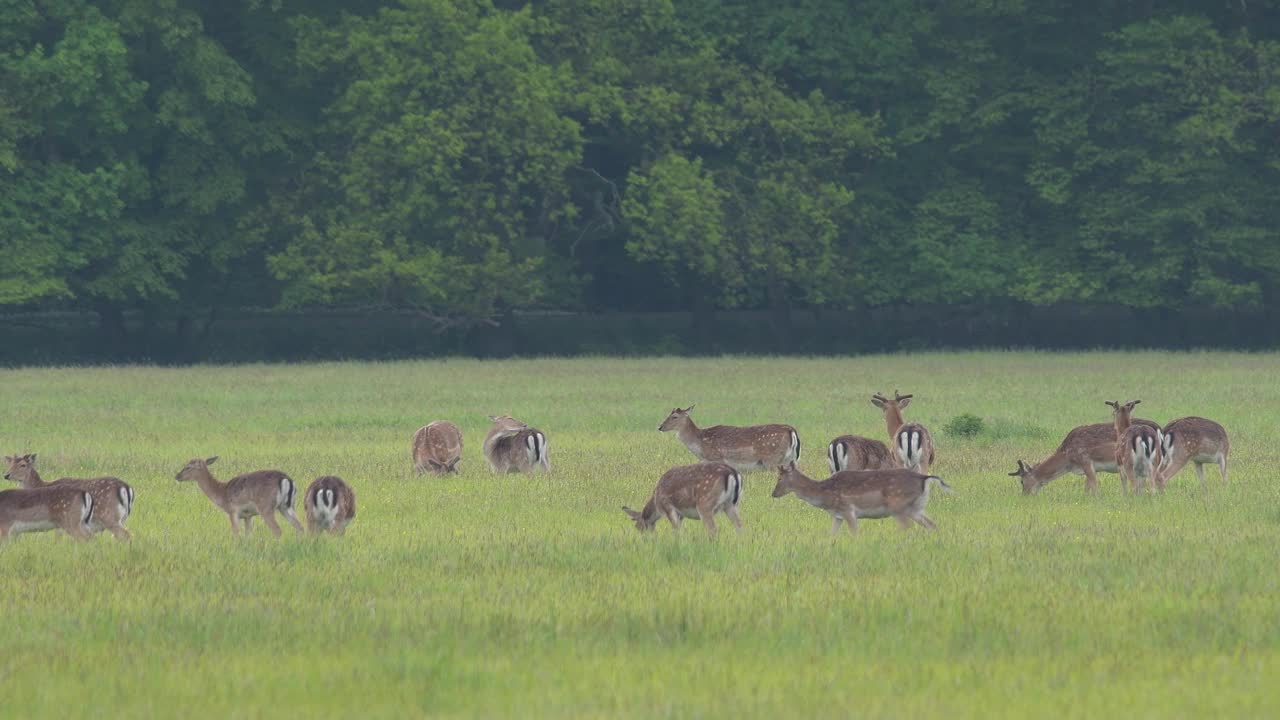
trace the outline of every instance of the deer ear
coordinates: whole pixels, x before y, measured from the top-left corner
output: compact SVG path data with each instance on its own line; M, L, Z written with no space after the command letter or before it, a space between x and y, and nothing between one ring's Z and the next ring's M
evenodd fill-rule
M693 410L695 406L695 404L691 404L691 405L683 410L683 412L687 414Z
M906 397L899 401L898 405L899 409L906 408L909 404L911 399L910 397Z
M883 408L883 402L878 398L873 396L871 401L874 406L878 408Z
M643 515L639 512L635 511L626 506L622 506L622 510L630 517L634 520L640 520Z
M29 461L34 464L36 461L37 454L35 453L31 453L26 456Z
M1119 410L1119 405L1118 401L1105 401L1105 404L1115 410Z
M219 458L219 456L214 456L207 459L206 458L205 464L207 465L211 465L215 463Z

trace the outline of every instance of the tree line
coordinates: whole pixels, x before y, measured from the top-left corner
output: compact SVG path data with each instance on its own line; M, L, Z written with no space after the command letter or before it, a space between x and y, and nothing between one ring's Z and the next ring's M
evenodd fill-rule
M273 0L4 0L0 16L0 308L96 311L107 334L123 339L126 315L197 336L226 308L391 308L414 311L441 329L493 324L520 310L770 310L782 318L796 308L863 309L906 304L1104 304L1147 309L1277 307L1280 296L1280 0L1205 2L1095 1L757 0L409 0L362 3Z

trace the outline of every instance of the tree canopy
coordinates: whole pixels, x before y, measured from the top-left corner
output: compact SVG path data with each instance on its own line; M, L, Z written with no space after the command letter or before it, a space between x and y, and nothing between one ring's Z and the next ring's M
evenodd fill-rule
M0 12L0 308L86 308L120 331L125 310L185 323L221 307L370 306L411 309L446 329L494 322L520 309L861 308L910 303L1101 303L1141 308L1276 307L1280 298L1280 125L1280 0L1221 3L834 1L410 0L361 4L267 0L5 0Z

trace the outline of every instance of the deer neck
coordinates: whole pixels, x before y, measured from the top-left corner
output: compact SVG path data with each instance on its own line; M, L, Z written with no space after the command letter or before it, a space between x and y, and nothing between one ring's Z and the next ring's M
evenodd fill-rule
M677 436L686 447L696 456L700 458L704 457L704 446L702 432L696 425L691 418L685 418L685 422L680 427L677 431Z
M659 518L659 514L656 507L655 499L652 495L641 511L641 516L644 521L651 525L655 524Z
M226 509L227 491L227 484L219 481L214 478L210 472L206 469L197 476L196 481L203 493L220 508Z
M50 484L43 481L37 470L32 466L25 480L20 483L20 487L27 489L32 489L44 487Z
M787 477L786 485L797 497L814 506L824 508L828 505L828 498L823 482L813 480L798 472Z
M899 408L890 406L885 409L885 418L889 436L892 439L905 422Z
M1118 437L1122 436L1132 424L1131 413L1124 411L1116 413L1114 420L1114 424Z
M1033 475L1041 484L1047 483L1071 471L1072 463L1066 453L1057 453L1036 466Z

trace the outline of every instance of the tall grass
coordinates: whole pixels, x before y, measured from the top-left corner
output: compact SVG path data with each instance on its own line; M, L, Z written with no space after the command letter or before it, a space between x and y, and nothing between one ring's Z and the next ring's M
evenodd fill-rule
M116 474L131 482L139 494L128 545L104 536L84 545L47 532L0 545L0 715L7 716L609 716L858 716L893 717L1276 715L1280 703L1280 489L1276 482L1280 355L966 353L831 359L460 361L192 368L27 369L0 372L4 453L36 451L44 477ZM936 434L939 473L958 490L929 506L940 530L902 532L892 521L863 523L858 537L831 536L829 518L792 498L770 499L771 474L747 475L743 531L708 540L697 523L640 536L618 507L643 502L663 469L692 459L675 437L655 430L672 406L695 402L699 424L791 422L804 440L803 468L824 475L826 441L842 433L884 436L884 423L868 395L896 388L916 394L906 416L936 428L964 412L983 418L985 431L969 439ZM1101 493L1086 497L1079 476L1060 478L1035 497L1022 497L1010 473L1017 459L1040 460L1074 425L1110 419L1103 400L1143 399L1139 415L1163 422L1190 413L1217 419L1232 433L1232 484L1223 488L1212 468L1204 491L1189 466L1162 496L1123 496L1116 475L1102 475ZM303 485L321 474L339 474L355 487L360 512L343 539L272 538L259 522L248 541L233 541L226 518L194 486L172 479L187 458L217 454L219 478L266 467L284 469ZM548 433L553 474L493 477L479 447L491 413L512 413ZM458 422L467 440L461 475L445 479L412 474L409 441L416 428L437 417Z

